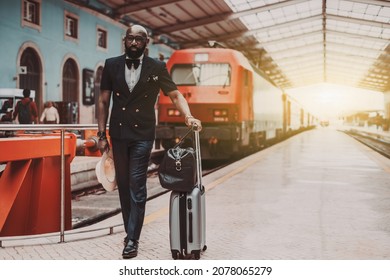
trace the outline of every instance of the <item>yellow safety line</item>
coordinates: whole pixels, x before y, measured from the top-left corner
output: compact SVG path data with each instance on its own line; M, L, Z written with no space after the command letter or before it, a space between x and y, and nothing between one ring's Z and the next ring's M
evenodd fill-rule
M146 216L144 220L144 225L145 225L154 221L163 216L164 216L169 213L169 207L164 207Z

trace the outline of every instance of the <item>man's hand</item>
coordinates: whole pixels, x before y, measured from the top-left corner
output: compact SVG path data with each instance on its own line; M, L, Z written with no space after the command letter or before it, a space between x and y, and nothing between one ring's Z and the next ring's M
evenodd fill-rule
M201 131L202 129L201 121L200 120L195 118L192 116L186 116L185 119L185 124L189 127L196 127L197 132L198 131Z
M106 152L108 153L110 150L110 146L107 138L102 138L104 139L99 139L98 142L98 148L100 151L102 155L105 151Z

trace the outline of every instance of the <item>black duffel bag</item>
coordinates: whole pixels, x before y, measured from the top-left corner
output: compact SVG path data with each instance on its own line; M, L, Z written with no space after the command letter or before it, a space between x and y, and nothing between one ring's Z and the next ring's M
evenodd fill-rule
M192 130L188 131L174 147L167 150L164 155L163 159L159 167L158 174L159 172L159 180L162 187L173 191L186 192L190 192L195 187L196 181L196 164L195 151L192 147L188 147L184 148L180 147L184 139Z

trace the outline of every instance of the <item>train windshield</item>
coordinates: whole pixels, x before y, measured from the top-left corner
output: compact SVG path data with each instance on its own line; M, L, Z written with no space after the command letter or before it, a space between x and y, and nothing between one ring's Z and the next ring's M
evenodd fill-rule
M171 75L173 80L177 85L198 86L229 86L231 81L231 66L227 63L203 63L201 64L177 64L172 67Z

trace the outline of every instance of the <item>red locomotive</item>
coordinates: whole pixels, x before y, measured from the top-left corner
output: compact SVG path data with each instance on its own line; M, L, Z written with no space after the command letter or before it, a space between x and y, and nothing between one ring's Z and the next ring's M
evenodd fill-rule
M193 115L201 120L203 128L201 135L202 159L223 159L257 150L272 142L277 141L292 133L312 126L314 118L310 114L305 115L304 111L301 107L266 78L255 71L244 55L237 51L229 49L207 48L178 50L174 52L167 63L167 68L178 87L188 102ZM156 133L156 143L161 143L165 149L172 147L179 137L183 135L187 128L183 124L183 116L176 110L167 96L160 94L158 102L158 123Z

